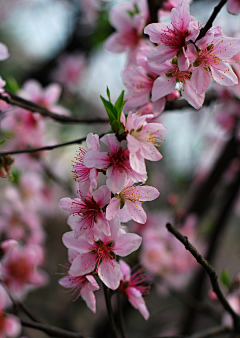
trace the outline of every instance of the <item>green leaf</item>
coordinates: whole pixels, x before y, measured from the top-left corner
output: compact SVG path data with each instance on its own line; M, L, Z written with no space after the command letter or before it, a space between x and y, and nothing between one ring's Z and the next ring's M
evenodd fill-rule
M110 92L108 86L107 88L107 94L109 101L110 103L111 101L110 96Z
M223 270L221 274L220 278L223 284L229 289L231 288L231 283L229 273L225 270Z
M117 113L116 109L112 104L112 103L108 101L101 96L100 96L103 103L108 114L110 121L111 124L115 121L117 117Z
M117 120L120 121L121 114L123 107L126 102L126 101L123 100L124 96L124 90L123 90L115 103L115 107L117 111Z
M0 145L4 144L5 142L5 140L1 140L3 141L0 141Z
M8 76L6 80L6 84L5 89L15 94L16 93L20 90L20 87L17 81L13 76Z

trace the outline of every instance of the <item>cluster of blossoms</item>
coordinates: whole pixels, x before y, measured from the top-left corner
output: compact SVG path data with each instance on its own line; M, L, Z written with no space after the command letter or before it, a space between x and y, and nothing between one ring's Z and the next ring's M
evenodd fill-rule
M129 268L125 262L118 262L117 256L124 257L138 249L141 243L141 237L134 233L129 233L122 227L120 222L126 222L132 219L141 224L146 223L147 217L141 202L155 200L159 195L158 189L144 184L147 178L145 159L156 161L160 160L162 156L156 147L162 139L162 133L165 128L161 123L148 123L147 119L153 117L149 115L138 116L138 114L130 112L127 117L122 113L121 123L126 140L119 141L116 134L107 134L100 139L103 144L108 147L108 151L104 152L100 149L99 136L91 133L87 136L88 151L80 148L73 165L74 178L79 183L78 198L62 198L59 205L69 215L68 224L73 230L63 235L63 242L69 251L69 266L65 277L59 283L68 288L77 289L92 311L96 311L95 298L92 292L99 288L93 276L97 274L101 281L109 288L126 294L131 304L139 310L146 320L149 315L142 297L144 288L142 272L138 272L131 277ZM97 178L99 173L104 173L106 177L106 184L97 188Z
M189 10L189 1L184 0L178 4L171 4L171 24L155 23L150 24L145 27L148 19L148 13L144 8L145 1L139 0L127 6L122 4L113 8L110 14L110 21L117 30L105 43L105 49L117 53L129 50L127 66L123 72L123 79L128 91L126 95L127 103L124 110L138 109L142 113L152 113L156 116L164 110L166 100L170 101L179 98L180 93L194 108L198 109L202 107L207 89L212 79L222 86L235 86L238 82L237 76L229 63L230 59L240 51L240 39L236 38L225 37L220 26L209 29L203 38L199 39L200 27L196 19L191 16ZM150 41L143 38L143 32L149 35Z

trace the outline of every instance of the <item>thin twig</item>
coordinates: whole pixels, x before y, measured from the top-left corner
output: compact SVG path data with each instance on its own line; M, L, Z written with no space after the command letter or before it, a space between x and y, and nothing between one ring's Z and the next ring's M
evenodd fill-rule
M221 0L217 6L215 6L213 11L210 17L204 27L201 29L199 34L197 38L196 37L196 41L204 37L208 30L212 27L213 21L214 21L216 17L219 13L224 5L226 4L227 0Z
M123 314L121 301L121 297L120 293L117 294L118 298L118 312L119 326L121 333L122 338L127 338L127 333L126 335L125 328Z
M16 304L20 307L25 314L33 321L39 323L41 323L41 320L31 312L25 304L19 301Z
M9 155L13 155L25 153L33 153L41 151L49 151L57 148L75 144L80 144L86 140L86 136L82 138L73 140L68 142L56 144L56 145L40 147L41 148L32 148L20 150L16 150L3 152L0 152L0 156ZM100 137L102 136L104 135L100 135Z
M82 334L62 329L54 326L48 325L42 323L38 323L34 322L33 323L25 321L26 320L21 320L21 322L22 326L23 326L39 330L44 332L50 336L52 337L67 338L85 338Z
M218 277L213 267L204 259L193 245L189 242L188 238L184 236L173 226L169 223L166 226L169 232L171 232L185 247L195 258L200 265L202 265L208 274L212 285L213 290L216 294L218 297L219 301L222 305L225 310L229 313L233 320L234 324L234 328L236 332L240 332L240 318L235 312L230 305L222 293L218 283Z
M197 332L192 335L188 336L188 338L205 338L212 337L216 335L219 337L219 334L228 333L229 333L233 330L230 330L229 328L221 326L217 326L215 327L211 327L201 331Z
M118 338L116 327L114 319L113 310L112 311L111 301L110 297L109 290L105 284L103 284L104 293L106 305L110 322L110 325L112 334L112 338Z
M29 110L29 111L38 113L46 117L50 117L55 120L59 122L66 123L86 123L90 124L97 123L109 123L109 119L103 119L99 118L89 119L77 118L54 113L47 109L30 101L24 99L10 92L7 92L8 96L1 94L0 95L0 99L8 103L9 104L13 105Z

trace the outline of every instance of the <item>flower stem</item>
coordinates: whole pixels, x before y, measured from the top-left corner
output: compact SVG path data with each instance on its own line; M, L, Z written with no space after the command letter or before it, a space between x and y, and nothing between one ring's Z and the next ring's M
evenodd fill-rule
M109 292L109 288L108 288L103 284L104 293L106 305L110 322L111 332L111 337L114 338L118 338L116 327L114 319L113 311L112 309L110 296Z

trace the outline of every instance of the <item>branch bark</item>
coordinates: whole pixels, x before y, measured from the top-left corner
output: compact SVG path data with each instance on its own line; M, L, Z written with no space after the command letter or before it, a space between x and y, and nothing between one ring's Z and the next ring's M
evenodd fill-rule
M215 292L217 296L219 301L225 310L229 313L233 320L235 332L240 333L240 318L235 312L230 305L224 296L219 286L218 281L218 277L213 267L209 264L207 260L203 258L197 250L189 241L187 237L182 235L176 228L169 223L166 226L169 232L173 234L185 247L188 251L192 254L199 264L203 266L209 276L212 286L213 291Z

